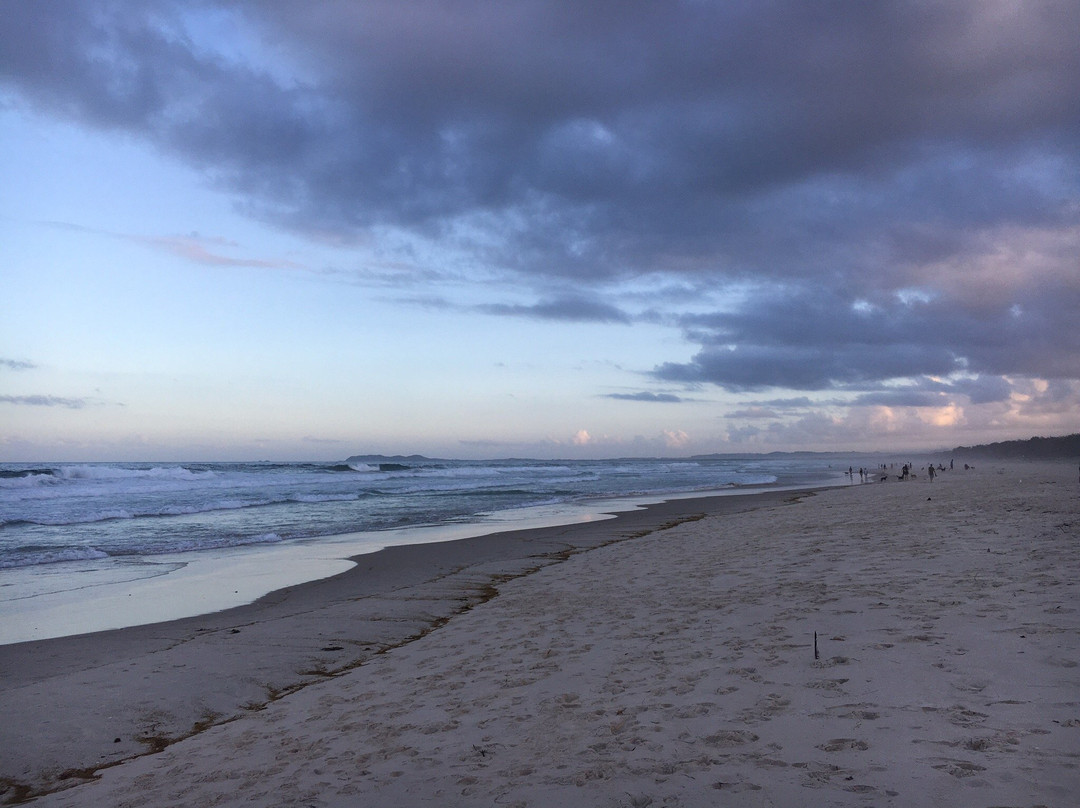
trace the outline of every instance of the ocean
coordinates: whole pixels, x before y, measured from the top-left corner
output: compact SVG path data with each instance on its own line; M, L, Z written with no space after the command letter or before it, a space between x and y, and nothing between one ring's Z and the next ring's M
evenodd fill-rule
M370 551L385 546L486 532L489 524L510 525L543 512L549 524L617 499L628 509L634 500L800 486L841 481L849 463L837 455L577 461L503 460L485 461L359 457L336 463L116 463L0 464L0 610L6 613L0 643L87 628L83 622L43 628L11 626L12 619L52 625L42 615L60 603L69 610L124 593L130 598L134 586L167 576L179 583L179 571L206 570L258 558L285 568L251 586L230 583L230 598L187 597L177 589L168 613L139 614L143 622L214 610L250 600L274 588L347 569L342 553ZM321 556L324 563L314 566L297 563L304 556ZM364 542L341 543L342 536L364 537Z

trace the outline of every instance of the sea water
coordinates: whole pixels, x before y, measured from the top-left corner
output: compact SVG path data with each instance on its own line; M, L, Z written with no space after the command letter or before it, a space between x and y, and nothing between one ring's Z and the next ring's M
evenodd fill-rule
M578 520L601 502L797 486L839 480L844 458L817 455L581 461L501 460L478 461L359 457L336 463L186 463L0 464L0 643L204 613L250 601L275 588L333 574L351 566L344 558L393 544L440 540L487 532L496 523L503 529L541 514L548 523ZM90 617L108 612L105 622Z

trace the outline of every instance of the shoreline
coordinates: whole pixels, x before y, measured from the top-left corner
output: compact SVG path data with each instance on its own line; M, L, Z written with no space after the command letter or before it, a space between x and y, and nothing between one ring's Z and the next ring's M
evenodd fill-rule
M63 788L94 771L165 748L173 742L258 709L304 687L360 667L375 656L419 638L496 595L498 585L607 544L640 537L684 521L751 510L814 494L816 487L703 497L676 497L609 514L592 521L502 531L449 540L392 546L350 558L356 565L335 575L276 589L250 603L200 615L95 632L0 645L0 711L10 717L0 730L0 800L24 793L35 795ZM20 742L24 720L35 721L37 710L27 708L43 701L54 714L35 749Z
M912 481L713 500L679 500L593 524L514 535L516 554L506 555L505 534L437 545L405 545L366 558L371 564L211 618L0 648L0 707L9 718L0 734L0 801L40 796L42 808L79 808L92 805L291 804L338 808L357 804L674 805L885 805L1064 805L1080 786L1080 520L1075 465L1009 462Z
M0 626L0 646L98 632L197 617L254 603L275 591L322 580L348 571L370 554L401 544L434 544L494 534L589 523L667 501L753 495L846 483L826 480L808 485L730 487L708 491L604 498L480 514L469 521L294 539L279 544L234 546L208 550L109 558L107 567L95 562L73 562L0 570L5 596L0 605L7 618Z

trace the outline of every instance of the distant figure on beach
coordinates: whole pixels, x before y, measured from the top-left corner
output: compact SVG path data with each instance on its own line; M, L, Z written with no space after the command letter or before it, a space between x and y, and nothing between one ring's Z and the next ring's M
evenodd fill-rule
M950 470L953 470L954 459L950 459Z
M929 467L929 476L931 484L934 480L935 474L935 469L932 463Z
M902 467L902 472L899 479L904 480L908 478L909 474L909 467L906 463Z

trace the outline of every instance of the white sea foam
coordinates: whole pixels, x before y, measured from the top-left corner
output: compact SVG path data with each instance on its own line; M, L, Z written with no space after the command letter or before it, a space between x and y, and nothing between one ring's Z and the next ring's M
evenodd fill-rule
M77 546L73 547L43 549L11 557L0 557L0 569L8 569L73 561L81 561L103 559L109 557L108 553L92 547Z
M56 475L63 479L80 480L165 480L192 481L203 480L215 477L216 473L211 470L196 472L181 466L155 466L148 468L127 468L120 466L86 464L88 465L61 466Z
M290 498L286 501L301 503L343 502L358 499L359 494L333 495L335 494L317 495L298 495Z
M377 473L380 471L379 467L368 464L360 463L345 464L354 471L361 473Z
M55 486L63 484L63 479L48 473L32 473L24 476L10 477L0 478L0 490L7 489L11 490L18 489L31 489L48 486Z
M0 563L11 566L61 560L62 553L87 553L86 546L111 556L201 549L453 522L460 523L503 510L619 497L685 493L805 479L814 462L755 458L750 460L480 461L418 460L380 463L370 459L348 463L83 464L30 465L0 464ZM817 461L818 480L826 476L823 462ZM72 548L54 549L70 542Z

